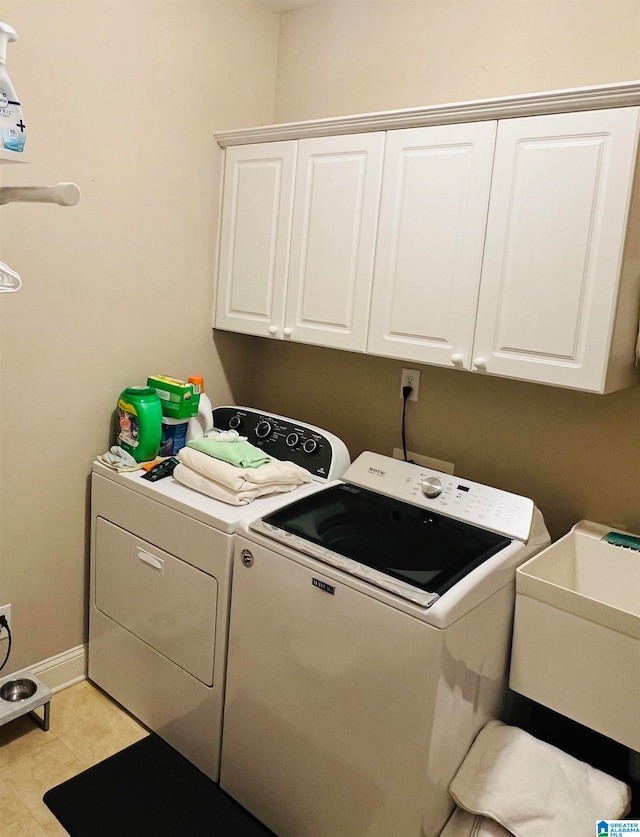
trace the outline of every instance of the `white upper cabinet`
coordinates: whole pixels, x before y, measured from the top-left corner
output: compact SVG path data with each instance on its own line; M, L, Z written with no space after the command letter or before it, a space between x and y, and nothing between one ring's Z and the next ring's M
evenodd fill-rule
M218 282L215 327L252 334L359 351L365 351L384 147L384 132L230 147L226 151Z
M640 184L637 161L640 126L640 82L627 83L258 128L216 135L226 150L215 326L235 331L437 365L600 393L610 392L639 382L635 358L640 301Z
M295 164L297 144L294 140L229 147L226 151L224 173L224 187L221 217L221 237L215 319L215 325L221 328L265 337L282 326L290 242Z
M367 352L413 361L469 368L481 271L497 122L491 121L390 131L387 137L369 333Z
M638 232L630 227L626 241L637 151L639 109L635 107L504 120L499 125L477 319L472 368L510 377L600 392L635 383L633 357L638 325ZM625 243L632 245L626 251L636 250L634 265L625 260Z
M299 141L296 173L293 222L284 325L284 336L296 341L357 351L365 351L374 258L384 147L384 132L308 139Z

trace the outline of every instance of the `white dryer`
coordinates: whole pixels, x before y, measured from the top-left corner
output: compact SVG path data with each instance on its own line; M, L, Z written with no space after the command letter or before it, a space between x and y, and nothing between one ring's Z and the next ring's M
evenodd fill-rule
M453 807L447 788L479 729L502 712L509 666L516 567L550 542L542 517L530 499L372 453L363 453L347 470L342 481L325 485L266 516L240 524L235 550L220 786L280 837L431 837L439 834Z
M245 506L229 505L189 489L170 477L152 483L142 477L141 471L118 473L96 462L91 475L91 544L88 677L214 780L218 781L234 534L242 521L262 515L342 474L350 461L343 441L316 426L246 407L218 407L212 412L216 429L235 428L272 457L295 462L311 471L315 482L288 493L259 498Z

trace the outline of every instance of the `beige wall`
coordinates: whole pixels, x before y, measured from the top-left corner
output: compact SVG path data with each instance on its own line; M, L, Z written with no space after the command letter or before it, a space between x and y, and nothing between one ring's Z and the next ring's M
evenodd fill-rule
M346 439L353 457L366 448L388 453L400 443L399 362L210 331L220 153L212 138L214 130L628 79L640 77L639 2L630 2L369 2L362 0L315 4L279 18L248 0L0 0L0 18L16 27L21 39L9 48L11 75L22 99L29 128L30 166L2 166L0 177L5 184L48 184L71 179L83 189L81 203L73 208L16 204L0 208L0 258L22 273L23 291L0 298L0 605L11 602L15 645L6 674L78 645L85 637L87 565L86 509L90 463L109 444L110 416L120 389L158 371L180 376L203 373L214 402L250 403L329 427ZM422 366L420 402L409 407L407 429L409 448L455 462L458 473L535 497L557 536L581 516L640 529L637 475L640 471L640 387L602 397Z
M0 298L0 486L1 496L0 605L11 602L14 646L5 674L81 644L85 635L87 562L86 541L87 480L93 458L108 448L111 416L119 391L157 372L179 376L201 374L215 399L244 401L243 378L250 367L237 352L227 353L223 370L210 330L221 152L212 137L215 130L272 121L279 17L251 2L132 1L0 0L0 16L17 30L20 40L9 47L9 71L23 103L31 165L1 166L3 184L51 184L66 180L78 183L83 195L75 208L20 203L0 207L0 258L22 274L23 290Z
M334 2L316 2L303 9L283 16L279 57L276 120L283 122L523 93L628 80L638 78L640 61L640 7L636 0L443 0L434 2L415 0L338 0Z
M280 122L634 79L640 78L640 3L636 2L418 2L354 2L318 3L282 18L276 110ZM407 406L408 449L456 463L456 473L533 497L542 509L553 535L558 537L582 517L640 532L640 386L603 397L424 365L418 403ZM400 373L406 363L308 347L261 341L254 401L264 407L329 427L345 439L353 457L366 448L389 454L401 444Z

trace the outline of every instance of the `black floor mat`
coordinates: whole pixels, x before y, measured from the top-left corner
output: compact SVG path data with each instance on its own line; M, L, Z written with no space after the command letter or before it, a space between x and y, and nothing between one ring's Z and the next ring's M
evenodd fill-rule
M233 800L212 781L155 734L151 735L45 793L44 802L72 837L202 837L274 837L273 833Z

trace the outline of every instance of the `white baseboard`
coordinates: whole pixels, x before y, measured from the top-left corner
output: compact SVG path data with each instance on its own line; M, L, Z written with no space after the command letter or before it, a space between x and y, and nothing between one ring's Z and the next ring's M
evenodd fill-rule
M48 659L29 667L30 671L49 687L53 693L86 679L87 674L86 645L81 645L56 655Z

